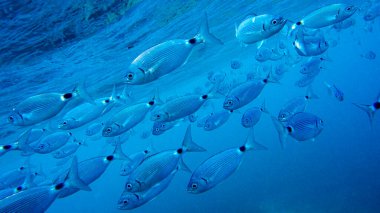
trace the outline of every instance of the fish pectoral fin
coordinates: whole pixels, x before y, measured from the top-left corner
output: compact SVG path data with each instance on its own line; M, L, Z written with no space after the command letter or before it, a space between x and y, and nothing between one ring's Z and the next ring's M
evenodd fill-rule
M155 73L155 71L159 69L162 65L165 59L166 58L161 58L161 59L156 62L158 63L156 63L145 72L151 73Z

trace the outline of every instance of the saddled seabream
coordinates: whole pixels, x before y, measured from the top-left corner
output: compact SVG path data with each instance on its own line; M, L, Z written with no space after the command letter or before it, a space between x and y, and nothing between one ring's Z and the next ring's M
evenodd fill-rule
M193 48L199 44L207 42L222 44L222 42L209 33L208 23L206 14L204 15L199 33L192 38L188 39L180 39L170 40L157 45L150 48L141 53L130 65L125 76L127 84L145 84L153 81L173 71L182 65L185 64Z
M188 183L187 187L187 191L194 194L197 194L205 192L213 188L225 180L235 172L238 168L246 151L253 150L266 150L267 148L260 144L255 141L254 135L253 128L251 128L248 136L244 145L234 148L223 151L214 155L203 162L193 173Z
M191 130L191 126L189 125L186 131L186 133L181 147L175 150L169 150L160 152L150 156L147 158L129 175L125 185L125 190L131 192L140 192L145 191L160 182L166 178L175 170L179 167L184 170L189 171L189 168L183 163L182 155L187 152L202 152L206 150L196 144L192 141Z
M310 113L304 112L300 112L291 116L286 123L282 123L276 118L272 116L272 120L278 132L281 146L283 149L288 135L295 139L297 142L312 140L321 133L324 127L324 123L322 119L315 115Z
M276 34L284 27L286 23L286 19L279 16L267 14L260 15L254 16L249 17L241 22L237 27L236 25L235 34L236 38L243 44L253 44L257 42L262 41Z

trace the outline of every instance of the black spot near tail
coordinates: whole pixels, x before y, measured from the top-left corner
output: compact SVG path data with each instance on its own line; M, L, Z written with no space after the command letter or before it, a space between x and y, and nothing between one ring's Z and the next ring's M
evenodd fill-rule
M153 106L155 104L154 101L150 101L147 103L151 106Z
M107 161L112 161L114 158L115 157L111 155L106 157Z
M377 103L373 103L375 104L373 105L375 109L380 109L380 102L375 102Z
M181 148L177 150L177 152L178 154L182 154L183 153L183 149Z
M187 41L191 44L195 44L196 42L196 38L192 38Z
M64 99L69 99L73 97L73 94L71 93L67 93L63 95Z
M24 188L22 186L18 186L16 189L16 191L20 191Z
M64 183L60 183L56 185L55 186L55 190L59 190L63 188L64 187Z
M295 24L299 26L302 25L302 22L300 21Z
M207 99L208 97L208 95L204 95L203 94L202 99Z
M294 130L292 128L288 126L287 128L286 126L286 130L290 133Z
M11 149L9 148L13 147L10 145L5 145L1 147L5 150Z
M266 83L264 84L268 83L268 79L263 79L263 83Z
M241 146L240 148L239 146L239 150L242 152L245 152L246 151L246 147L245 146Z

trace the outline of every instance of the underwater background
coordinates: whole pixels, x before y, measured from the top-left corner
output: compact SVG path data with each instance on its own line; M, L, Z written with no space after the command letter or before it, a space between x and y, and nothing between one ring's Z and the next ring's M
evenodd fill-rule
M275 61L258 62L255 58L258 47L254 45L242 46L235 37L235 25L251 15L267 13L279 15L290 20L297 20L321 6L333 3L347 3L356 5L361 9L351 17L356 23L347 29L337 30L330 27L323 32L330 46L325 54L328 59L313 83L313 90L319 97L308 104L307 111L317 115L324 120L324 130L314 141L299 142L289 139L283 151L280 146L278 134L270 116L263 114L260 121L255 127L255 139L267 147L267 151L253 151L246 154L239 168L233 175L211 190L201 194L190 194L185 190L191 174L179 170L168 188L156 198L133 211L138 212L309 212L380 212L380 117L376 114L371 127L367 114L351 103L372 104L380 92L380 60L369 53L379 54L380 44L380 20L366 21L362 17L376 1L321 1L317 0L213 1L164 1L143 0L139 1L34 1L0 1L0 131L1 145L10 143L29 127L18 127L7 124L7 116L19 102L31 96L48 92L69 92L79 83L84 83L88 93L95 98L110 96L114 84L120 93L126 85L123 79L130 63L143 51L166 40L181 38L188 39L197 34L203 13L207 12L211 33L223 41L223 45L206 44L195 47L186 63L171 73L151 83L143 85L131 85L127 87L135 102L147 101L153 94L154 89L158 88L162 100L190 93L201 93L208 90L208 76L210 72L225 72L227 78L242 79L250 72L287 62L288 57ZM192 171L207 158L223 150L244 145L249 130L241 126L240 119L245 109L261 105L264 99L269 112L275 116L284 104L292 98L305 95L307 89L295 86L295 82L300 78L300 64L295 63L278 83L267 85L258 98L238 112L232 113L227 123L214 131L205 131L194 124L192 128L193 140L208 151L200 153L191 153L184 155L184 160ZM126 177L119 175L121 161L114 161L100 178L90 185L92 192L80 191L66 198L56 200L46 212L121 212L117 208L117 202L124 188ZM147 116L143 122L124 135L126 142L122 144L124 152L129 155L146 148L151 142L156 150L177 149L182 142L189 121L181 121L179 125L159 136L151 135L152 123ZM112 153L113 147L109 138L86 138L84 133L89 124L71 131L79 139L85 139L88 146L79 148L75 155L81 160ZM10 152L0 158L0 172L5 172L23 165L27 158L17 152ZM61 168L56 166L57 160L48 155L34 155L28 158L31 163L42 167L48 177ZM211 100L196 114L201 117L217 109L222 109L223 98ZM345 99L341 103L327 92L325 81L334 83L345 93ZM287 39L286 33L280 33L268 39L268 43ZM121 109L116 108L96 121L104 120ZM39 125L51 127L55 118ZM241 66L236 69L230 63L237 63Z

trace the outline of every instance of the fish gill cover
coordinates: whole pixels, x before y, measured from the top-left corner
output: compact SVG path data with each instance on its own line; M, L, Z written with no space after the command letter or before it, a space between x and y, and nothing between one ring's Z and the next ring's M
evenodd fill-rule
M380 2L376 0L358 1L295 1L291 0L261 1L140 1L89 1L9 1L0 2L0 198L0 212L119 212L123 209L144 212L379 212L380 119L377 112L380 108L379 61Z

